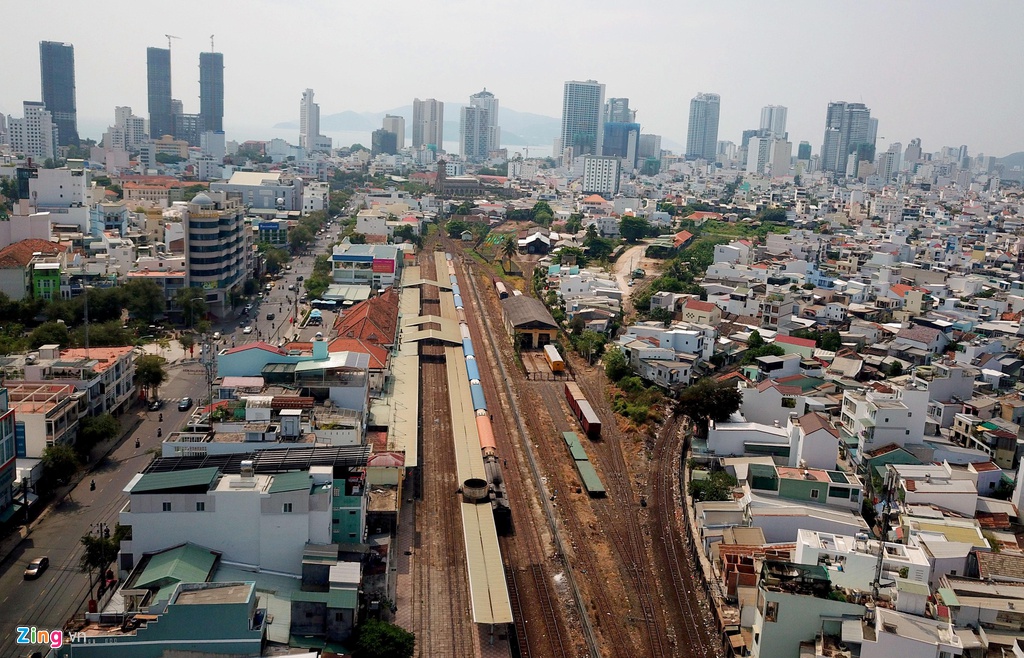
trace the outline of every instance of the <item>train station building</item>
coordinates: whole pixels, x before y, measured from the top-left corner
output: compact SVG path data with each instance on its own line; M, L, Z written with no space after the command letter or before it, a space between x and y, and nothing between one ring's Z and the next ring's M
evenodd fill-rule
M558 331L558 325L541 301L524 295L525 296L511 296L501 301L502 307L503 323L514 343L519 340L524 347L536 349L554 341Z

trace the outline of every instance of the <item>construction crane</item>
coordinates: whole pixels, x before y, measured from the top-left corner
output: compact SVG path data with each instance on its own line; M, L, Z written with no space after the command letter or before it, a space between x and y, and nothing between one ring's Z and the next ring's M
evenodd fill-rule
M168 34L165 34L165 36L168 40L168 50L172 49L171 48L171 40L174 39L180 39L180 37Z

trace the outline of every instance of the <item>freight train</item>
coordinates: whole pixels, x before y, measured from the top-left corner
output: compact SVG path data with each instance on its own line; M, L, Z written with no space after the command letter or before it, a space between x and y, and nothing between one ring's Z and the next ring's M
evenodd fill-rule
M490 416L480 378L480 373L466 317L467 313L458 284L453 259L451 253L446 253L447 267L456 309L473 406L476 414L476 423L488 487L488 495L494 515L496 528L499 535L507 535L512 533L512 517L502 470L502 461L499 457Z
M590 403L585 397L580 388L575 382L565 382L565 395L568 403L574 415L580 422L587 436L592 440L599 440L601 436L601 422Z

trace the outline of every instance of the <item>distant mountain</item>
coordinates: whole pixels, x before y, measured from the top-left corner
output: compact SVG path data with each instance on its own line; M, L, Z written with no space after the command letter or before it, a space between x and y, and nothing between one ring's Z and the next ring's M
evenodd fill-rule
M505 108L500 108L500 120L503 144L512 145L550 145L560 133L560 119L552 117ZM346 111L321 117L321 131L326 132L371 132L381 127L383 118L388 114L402 116L406 119L406 139L411 142L412 105L407 105L382 112L362 112ZM445 102L445 111L444 134L447 141L456 141L458 137L460 111L465 104ZM288 121L273 125L275 129L299 130L299 121Z
M1003 166L1004 170L1008 171L1016 167L1024 168L1024 152L1017 152L1001 158L997 159L997 163Z

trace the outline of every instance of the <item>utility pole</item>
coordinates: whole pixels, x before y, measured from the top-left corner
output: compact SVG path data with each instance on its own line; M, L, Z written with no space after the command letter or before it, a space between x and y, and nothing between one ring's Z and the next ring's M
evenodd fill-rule
M213 384L216 366L214 356L213 344L209 333L205 333L201 335L203 339L202 348L201 363L204 369L209 397L210 412L212 413L213 397L212 396Z

